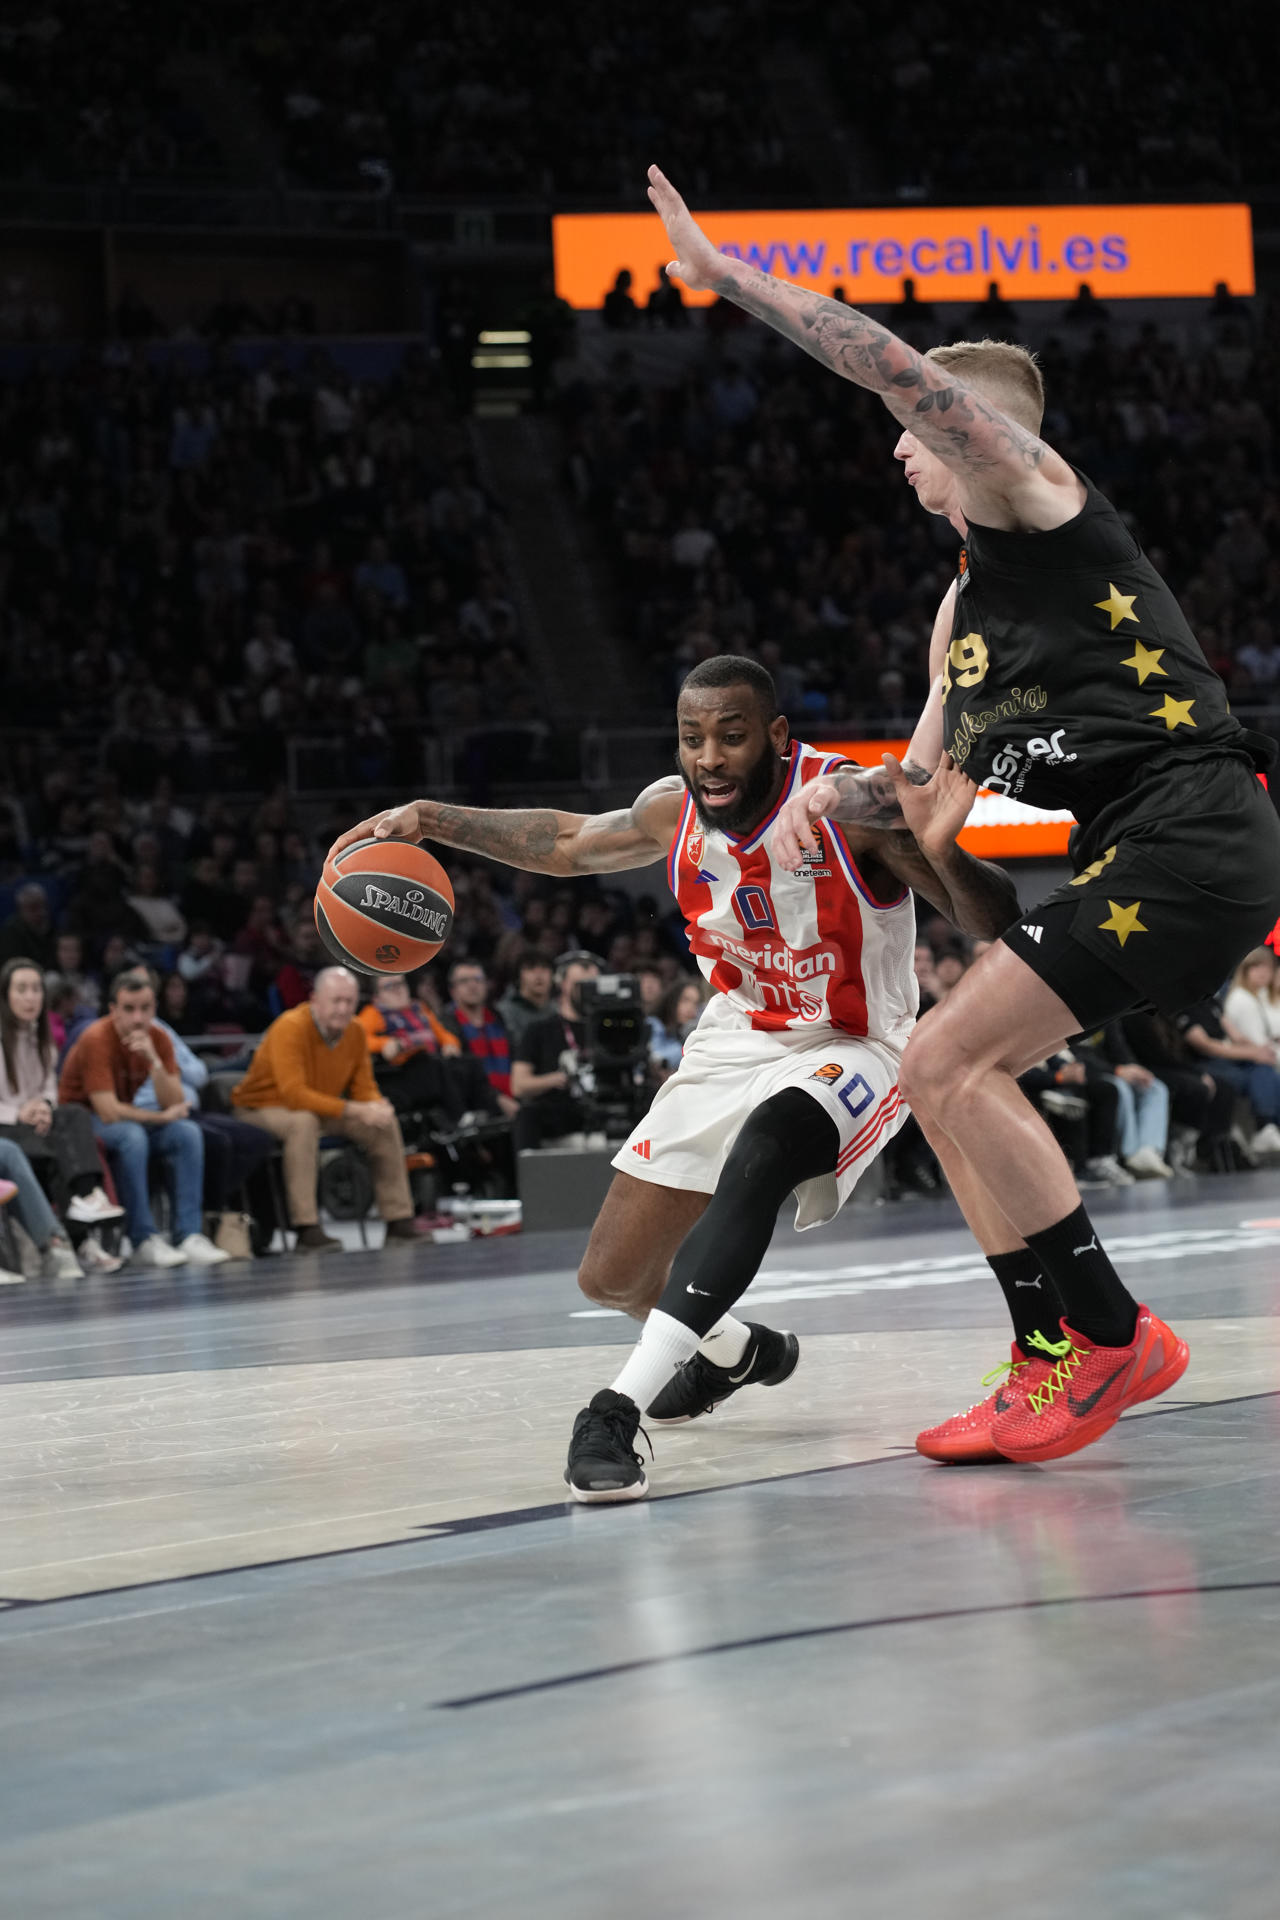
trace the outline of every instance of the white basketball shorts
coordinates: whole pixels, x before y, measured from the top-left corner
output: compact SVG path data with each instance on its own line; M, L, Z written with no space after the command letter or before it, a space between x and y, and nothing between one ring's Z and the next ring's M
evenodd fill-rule
M837 1170L797 1186L796 1231L822 1225L835 1217L878 1152L897 1133L909 1115L898 1090L901 1049L884 1042L856 1038L827 1029L820 1034L755 1032L749 1029L708 1028L704 1021L688 1039L679 1068L661 1087L648 1112L613 1159L614 1168L661 1186L712 1193L742 1124L756 1107L785 1088L798 1087L820 1102L838 1127L840 1142Z

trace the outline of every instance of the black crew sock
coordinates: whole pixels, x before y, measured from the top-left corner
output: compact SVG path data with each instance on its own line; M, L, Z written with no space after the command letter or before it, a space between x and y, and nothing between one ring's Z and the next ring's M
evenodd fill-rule
M1012 1321L1015 1342L1024 1354L1029 1354L1028 1339L1037 1330L1048 1340L1057 1341L1062 1337L1059 1323L1066 1310L1053 1282L1043 1270L1038 1256L1027 1246L1011 1252L987 1256L988 1263L1001 1287Z
M1026 1237L1029 1249L1039 1258L1043 1272L1053 1281L1063 1304L1063 1314L1072 1329L1100 1346L1126 1346L1134 1339L1138 1306L1116 1273L1082 1204L1059 1223Z

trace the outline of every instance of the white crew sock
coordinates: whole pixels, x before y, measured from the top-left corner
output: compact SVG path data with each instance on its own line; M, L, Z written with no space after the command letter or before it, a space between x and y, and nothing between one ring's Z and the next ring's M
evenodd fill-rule
M692 1357L699 1347L699 1337L692 1330L672 1317L656 1309L649 1314L636 1347L612 1385L613 1391L628 1396L643 1413L674 1376L679 1366Z
M700 1343L698 1351L712 1364L721 1368L735 1367L742 1359L753 1336L747 1325L726 1314L712 1328Z

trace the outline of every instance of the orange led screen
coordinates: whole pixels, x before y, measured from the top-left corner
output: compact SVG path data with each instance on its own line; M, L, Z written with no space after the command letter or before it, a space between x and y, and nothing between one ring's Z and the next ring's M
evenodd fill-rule
M999 859L1032 857L1049 858L1066 856L1072 816L1065 813L1044 813L1001 795L982 791L958 843L975 856ZM820 742L824 752L839 751L862 766L880 767L882 753L889 752L902 759L909 743L905 740L842 740Z
M1099 298L1207 298L1220 280L1239 296L1255 291L1250 208L1245 204L866 209L717 213L698 217L719 250L801 285L826 292L842 284L854 306L899 300L902 277L912 277L921 300L973 303L983 298L992 279L1010 300L1067 300L1085 279ZM629 268L642 298L655 282L657 265L671 259L671 249L656 213L556 215L553 223L557 292L577 308L598 308L620 269ZM685 292L690 304L708 304L711 294Z

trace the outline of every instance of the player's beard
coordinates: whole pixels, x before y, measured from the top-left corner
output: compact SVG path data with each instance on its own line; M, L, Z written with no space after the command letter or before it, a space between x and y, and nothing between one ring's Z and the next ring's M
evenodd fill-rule
M677 764L694 804L697 817L704 830L720 830L736 835L747 833L758 824L767 812L776 794L782 762L772 742L767 742L761 754L742 779L738 796L728 807L707 809L677 756Z

